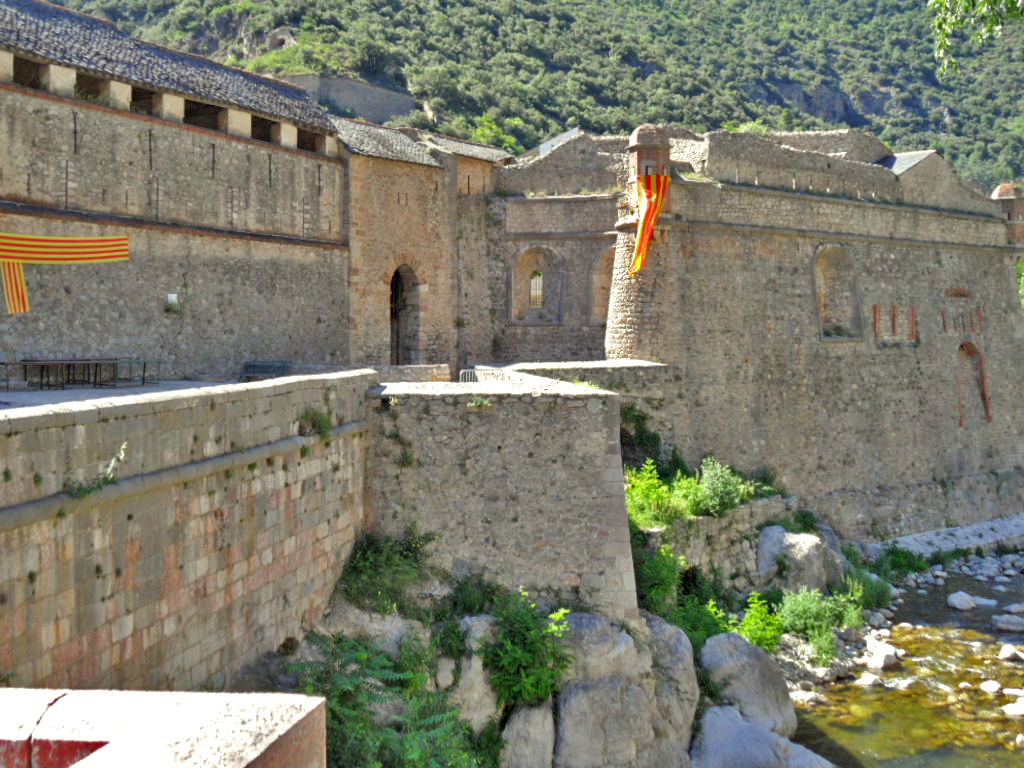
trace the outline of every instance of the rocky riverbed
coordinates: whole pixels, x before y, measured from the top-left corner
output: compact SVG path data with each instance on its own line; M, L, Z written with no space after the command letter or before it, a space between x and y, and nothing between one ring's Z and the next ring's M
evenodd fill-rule
M844 654L828 669L816 669L801 661L799 643L789 642L780 656L801 715L796 741L831 760L839 768L871 768L878 766L965 768L976 766L1024 767L1024 656L1017 651L1024 646L1024 555L973 557L907 577L890 612L869 616L871 627L845 636Z

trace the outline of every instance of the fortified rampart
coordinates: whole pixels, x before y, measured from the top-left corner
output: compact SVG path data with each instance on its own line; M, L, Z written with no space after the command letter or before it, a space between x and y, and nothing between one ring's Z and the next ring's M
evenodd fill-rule
M0 665L17 685L164 689L223 688L246 665L317 622L358 534L369 529L401 535L409 523L439 536L432 549L436 563L459 573L478 572L513 588L521 584L584 600L617 618L637 618L618 449L618 399L613 393L528 377L509 382L389 384L377 389L379 373L364 370L0 411L0 548L14 555L0 560ZM111 485L100 479L124 445L124 458ZM413 373L433 377L430 367Z
M378 413L374 452L367 469L373 529L398 537L411 525L438 537L430 549L436 564L457 574L479 574L510 587L539 587L581 600L611 617L638 618L626 517L619 446L619 403L615 393L529 376L510 376L505 379L484 378L478 383L385 384L369 393Z
M363 394L377 379L372 370L7 411L0 418L0 443L7 483L0 485L0 538L4 552L19 553L0 562L0 664L19 685L166 689L222 688L241 667L319 618L353 542L364 525L363 483L366 445ZM299 435L304 411L317 408L337 425L326 445L319 435ZM116 485L94 482L126 443Z

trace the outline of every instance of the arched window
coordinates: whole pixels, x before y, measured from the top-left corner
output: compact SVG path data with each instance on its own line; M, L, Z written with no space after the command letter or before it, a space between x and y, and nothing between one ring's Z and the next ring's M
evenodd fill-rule
M413 269L404 264L393 273L390 285L390 364L395 365L404 365L417 363L419 359L419 283Z
M614 248L610 248L598 257L593 264L591 272L590 323L595 324L602 324L606 323L608 311L610 291L614 262L615 252Z
M555 323L560 321L563 272L560 258L545 248L535 247L523 251L511 266L508 275L508 283L510 294L510 320L531 323Z
M820 249L815 260L815 284L822 339L860 338L862 334L862 327L859 303L854 276L853 260L844 249L838 246L825 246Z

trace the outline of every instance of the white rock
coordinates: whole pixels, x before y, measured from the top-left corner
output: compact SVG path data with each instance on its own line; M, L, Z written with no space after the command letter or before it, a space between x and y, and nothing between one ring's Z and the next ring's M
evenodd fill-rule
M566 679L594 680L613 675L637 676L650 667L650 652L639 650L630 635L604 618L593 614L572 612L567 618L568 628L567 643L575 659L566 674Z
M994 680L985 680L978 686L980 690L993 695L999 692L1002 688L999 682Z
M1006 715L1014 717L1024 717L1024 699L1022 699L1000 707Z
M551 704L550 700L539 706L533 707L519 707L514 711L502 733L504 746L501 752L500 763L501 768L551 768L554 748L555 732Z
M636 757L638 743L652 742L654 738L650 714L653 704L652 696L639 681L630 680L617 675L594 681L573 681L566 684L559 696L557 730L554 765L560 768L599 768L632 764Z
M900 665L900 660L897 652L897 648L887 643L876 643L870 650L870 655L867 662L868 669L883 670L892 669Z
M1015 614L1024 613L1024 603L1014 603L1009 605L1008 605L1003 609L1006 613Z
M1006 696L1014 698L1019 698L1024 697L1024 689L1018 688L1004 688L1002 693Z
M974 597L963 591L959 591L949 595L946 602L949 607L957 610L964 611L973 610L977 605Z
M853 682L856 685L866 687L879 686L883 685L881 678L873 673L865 672Z
M1003 661L1016 661L1021 659L1021 656L1018 650L1014 645L1008 644L1003 644L1000 648L998 654L998 658Z
M464 617L460 622L460 626L466 638L469 651L460 661L460 679L450 696L451 703L460 710L460 717L469 724L475 733L479 734L498 711L498 699L491 686L488 672L484 669L482 657L476 652L492 634L496 620L490 616Z
M993 592L1003 593L1007 592L1007 587L1001 584L997 584L992 587Z
M450 687L454 682L454 675L456 667L456 660L445 656L438 657L437 666L436 679L437 685L440 690L444 690Z
M712 707L706 711L701 722L700 731L691 750L692 768L834 768L830 762L801 746L792 743L760 724L743 719L734 707Z
M963 681L958 684L958 688L962 690L967 690L973 687L971 683Z
M1003 631L1018 632L1024 632L1024 618L1011 614L1001 614L993 617L992 622L996 628Z
M994 599L975 596L974 598L975 602L978 607L993 607L997 605L998 601Z
M746 719L762 725L788 738L797 730L797 719L782 670L774 658L736 633L724 633L709 638L701 652L701 664L708 671L713 682L720 687L723 699L737 706Z

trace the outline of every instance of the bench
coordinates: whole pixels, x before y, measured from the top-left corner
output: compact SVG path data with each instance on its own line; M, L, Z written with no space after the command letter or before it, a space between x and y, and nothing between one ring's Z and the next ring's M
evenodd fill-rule
M240 381L251 381L290 375L292 365L290 361L247 361L243 363L243 367L239 377Z

